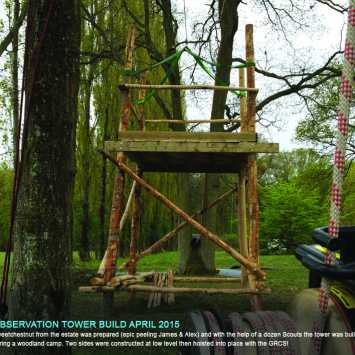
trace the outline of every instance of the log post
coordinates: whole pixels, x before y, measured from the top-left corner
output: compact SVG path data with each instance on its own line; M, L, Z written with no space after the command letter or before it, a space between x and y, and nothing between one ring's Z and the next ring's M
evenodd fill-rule
M243 133L248 132L247 112L247 97L243 95L243 96L240 97L240 132ZM245 68L239 68L239 85L243 87L245 87Z
M120 169L116 175L114 183L112 203L110 219L107 254L104 277L105 282L109 282L114 275L119 247L120 227L124 203L124 173ZM118 131L127 131L128 129L130 110L131 104L130 97L130 93L128 89L121 90L122 96L121 111L121 115L119 127ZM131 70L133 66L133 54L135 35L134 27L129 27L126 50L126 65L124 69ZM121 152L117 152L117 161L124 162L125 160L125 155Z
M249 257L248 248L247 220L247 216L246 193L246 169L242 168L239 174L238 194L237 203L238 207L239 233L239 239L240 251L243 256L247 258ZM246 288L248 280L247 269L243 266L241 268L241 286Z
M249 184L248 189L250 229L250 236L249 243L250 257L251 261L258 265L259 265L259 209L257 191L257 171L256 154L250 154L248 160L248 182ZM256 133L256 93L251 91L247 92L247 122L248 132L252 133ZM247 63L255 63L253 33L253 25L247 24L245 29L246 45L246 59ZM247 66L247 86L251 88L255 88L255 66ZM252 307L256 310L261 309L261 301L260 297L256 296L251 299ZM253 274L249 274L249 283L250 287L255 288L259 285Z
M134 192L136 187L136 182L134 181L132 185L130 193L126 204L125 209L122 215L120 222L119 231L120 235L125 225L133 199ZM97 275L104 276L106 263L107 261L107 257L108 251L106 250L99 267L97 273Z
M250 231L251 234L250 239L250 255L254 262L258 262L258 251L259 217L259 209L257 195L257 175L256 156L254 155L249 155L248 164L249 197L250 209L250 224L251 222ZM254 93L248 91L247 96L247 122L248 132L252 133L256 132L255 124L256 120L256 97ZM254 62L253 28L250 24L246 26L246 61L249 63ZM255 70L254 66L247 66L247 85L252 88L255 87Z
M132 217L131 228L130 256L128 264L128 272L131 276L136 273L136 267L138 259L137 256L137 243L139 239L140 235L141 227L141 212L142 208L141 193L141 188L138 184L134 192L134 200ZM142 103L139 107L139 115L138 119L139 129L144 132L145 126L144 106ZM139 100L143 100L145 95L145 90L142 88L139 92ZM137 164L136 172L139 177L143 177L143 173Z
M219 294L229 294L240 295L249 294L253 295L268 294L272 293L270 289L265 289L259 290L251 288L228 288L230 289L222 288L203 288L181 287L166 287L146 285L139 285L133 284L119 290L126 291L142 292L159 293L170 293L168 294L186 293L193 294L191 293L212 294L210 295ZM147 306L150 308L151 304Z
M244 166L239 173L237 205L238 207L238 219L239 223L238 228L240 250L242 255L248 258L249 256L248 236L247 219L247 211L248 207L246 199L247 170ZM249 126L247 116L247 96L240 96L240 122L241 120L240 132L244 133L249 131ZM248 280L247 270L242 265L241 270L241 283L242 287L246 287ZM239 86L245 87L245 68L239 68Z
M246 119L248 132L256 133L256 96L257 92L250 90L252 91L247 91L247 106ZM253 24L247 24L245 32L246 40L246 62L250 64L255 62L254 54L253 31ZM255 88L255 68L253 65L249 65L246 70L247 72L247 86L252 89Z
M137 253L137 242L139 239L140 234L141 212L141 189L139 185L138 185L134 193L134 200L132 217L131 230L130 256L130 259L128 265L128 272L131 276L136 273ZM137 176L143 176L139 168L137 168Z

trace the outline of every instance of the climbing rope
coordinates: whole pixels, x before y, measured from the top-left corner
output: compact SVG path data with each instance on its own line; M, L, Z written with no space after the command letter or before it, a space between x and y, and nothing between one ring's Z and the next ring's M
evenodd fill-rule
M336 145L334 156L333 177L333 181L331 191L331 197L330 216L328 228L328 235L333 238L337 238L339 235L340 213L342 197L342 188L344 172L346 145L348 133L348 125L354 80L353 77L353 70L355 63L355 0L350 0L348 11L348 24L347 31L344 54L344 61L341 80L339 96L339 104L337 120ZM314 332L322 332L324 329L328 309L330 286L328 280L323 277L319 295L319 302L320 318L314 322L313 329ZM314 336L309 353L312 354L320 354L322 342L322 337L316 338ZM325 258L325 263L331 266L335 261L335 256L329 250Z

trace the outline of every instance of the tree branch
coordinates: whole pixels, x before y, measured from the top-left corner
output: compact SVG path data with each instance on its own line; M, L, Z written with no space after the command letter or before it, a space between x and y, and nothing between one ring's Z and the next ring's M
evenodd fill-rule
M323 4L327 6L333 10L334 10L342 14L346 12L347 12L347 8L331 0L316 0L316 2Z
M292 85L288 88L275 93L269 96L263 100L258 104L257 105L256 110L259 111L263 109L266 105L282 97L292 94L297 94L299 91L307 89L314 89L321 85L327 81L332 78L337 77L337 75L335 74L330 74L326 76L325 76L320 80L314 83L308 84L306 83L310 80L316 76L309 76L307 80L302 80L298 83L294 85Z
M307 89L313 89L330 79L341 75L341 71L338 69L330 65L336 56L342 53L341 51L337 51L329 57L324 65L312 72L308 72L302 71L298 73L295 73L284 75L279 74L261 69L262 68L255 67L255 71L260 74L267 77L283 81L287 86L287 88L279 91L267 97L260 102L257 106L257 111L261 110L268 104L282 97L286 96L290 94L297 93L302 90ZM234 58L232 62L237 62L245 64L245 60L238 58ZM291 79L294 79L299 77L299 81L296 83L292 83ZM311 82L317 77L321 78L316 82Z
M13 38L19 30L27 14L28 3L26 0L23 5L18 19L9 32L5 37L0 43L0 57L7 48L10 43L12 42Z

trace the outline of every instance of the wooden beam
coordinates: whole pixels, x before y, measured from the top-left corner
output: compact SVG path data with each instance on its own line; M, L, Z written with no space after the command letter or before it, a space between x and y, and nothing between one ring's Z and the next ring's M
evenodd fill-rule
M259 256L259 207L257 191L257 166L256 159L252 158L249 162L249 192L250 214L250 255L252 259L256 262L258 262Z
M114 275L119 247L120 229L120 223L122 216L124 201L124 175L121 169L116 173L114 184L109 229L108 242L104 278L107 283ZM126 131L128 128L131 105L129 90L122 92L121 114L118 132L119 131ZM135 39L135 30L133 26L128 29L128 34L126 48L125 69L130 70L133 68L133 54ZM117 160L123 162L125 161L125 157L123 151L118 151L117 156Z
M239 174L238 195L237 201L238 211L238 219L239 239L240 251L243 256L247 258L249 257L248 248L247 219L247 215L246 192L246 181L247 177L246 173L246 169L242 168ZM247 287L248 278L247 271L243 265L241 268L241 283L242 287Z
M82 286L78 288L79 292L88 293L92 293L109 292L113 292L115 291L115 287L107 286Z
M130 193L122 216L120 221L119 234L121 234L128 216L131 206L135 189L136 189L136 182L134 181L132 185ZM106 250L99 267L97 273L99 275L104 275L105 271L105 266L107 262L107 254L108 254L107 250Z
M153 140L151 141L163 140L194 141L198 142L202 141L217 142L257 142L257 135L254 133L239 133L217 132L178 132L164 131L166 132L154 131L143 132L141 131L128 131L124 132L118 132L118 139L141 140Z
M232 288L228 289L218 288L198 288L176 287L161 287L146 285L139 285L135 284L117 288L106 286L85 286L79 287L79 292L90 293L108 292L123 291L134 292L173 293L191 293L214 294L255 294L253 295L262 294L270 294L271 290L267 288L261 290L249 288Z
M121 170L128 175L144 188L144 189L161 202L167 207L173 211L189 224L196 230L204 237L210 240L229 254L243 265L247 267L249 271L256 275L259 279L265 279L266 275L257 265L250 261L221 239L216 235L203 226L198 222L192 218L185 212L178 207L162 194L150 185L131 170L128 166L121 162L116 160L109 155L103 151L99 151L115 165Z
M182 125L193 124L203 124L207 123L209 124L220 123L229 124L238 123L242 122L238 119L206 119L208 120L196 119L177 120L169 119L152 119L150 120L146 120L146 123L154 124L165 123L184 124Z
M136 188L137 184L134 180L133 182L128 199L123 213L120 222L119 230L119 234L121 234L124 227L129 214L130 209L132 204L134 192ZM97 274L102 275L104 274L105 266L107 255L107 249L106 251L103 258L99 268Z
M131 228L130 254L128 266L128 273L132 275L136 274L137 256L137 243L140 237L141 225L141 211L142 207L141 194L141 187L138 185L134 192L134 201L132 217ZM140 130L143 132L145 129L145 120L144 105L139 105L139 119L138 121ZM140 88L138 95L138 100L143 100L145 96L145 90ZM137 164L136 172L139 177L143 177L143 172ZM141 83L144 83L144 79L141 79Z
M245 169L246 168L242 168L238 176L239 180L238 198L237 202L238 212L238 217L239 223L238 227L239 233L239 241L241 254L248 258L248 248L249 248L247 224L247 213L248 207L246 199L246 189L247 173ZM248 132L249 128L248 124L247 111L247 97L243 96L240 99L240 114L241 124L240 129L241 133ZM246 287L248 280L247 270L242 265L241 270L241 283L242 287ZM245 86L245 68L239 68L239 86Z
M247 115L246 119L247 123L248 131L255 133L256 127L255 128L256 116L256 95L254 91L247 91ZM253 24L247 24L245 33L246 49L246 62L254 62L255 60L254 54L253 31ZM251 88L255 88L255 66L247 66L247 86Z
M145 127L146 119L145 114L144 105L139 105L138 111L138 115L139 127L140 131L144 132L145 131ZM146 94L146 90L142 89L140 89L138 93L138 99L140 100L144 100ZM145 80L144 76L141 80L141 84L145 84Z
M162 140L156 141L122 139L118 141L105 141L105 150L108 152L115 152L119 151L128 152L157 152L161 153L165 152L184 153L275 153L279 151L279 145L275 143L251 143L247 142L235 143L224 142L226 143L214 142L195 142L179 140Z
M259 207L257 195L257 164L255 155L251 155L248 159L249 160L248 167L248 175L249 187L248 191L249 195L250 217L250 257L255 263L259 265ZM248 131L252 133L256 133L256 95L252 92L247 92L247 121ZM246 60L249 62L255 62L254 52L253 29L253 25L249 24L245 28L246 44ZM250 87L255 87L255 66L251 66L247 68L247 85ZM256 311L261 310L261 301L260 297L256 296L251 299L252 309ZM258 282L253 274L249 274L249 286L253 288L258 286Z
M240 119L241 123L240 130L242 133L248 131L247 112L247 99L245 96L241 96L240 99ZM239 68L239 85L242 87L246 86L245 85L245 68Z
M142 206L141 197L141 188L138 184L133 194L134 196L133 210L132 214L131 229L130 253L128 268L129 275L133 275L136 273L137 251L137 243L139 239L140 235L141 223L141 204ZM138 166L136 171L138 176L143 177L142 171L141 171Z
M205 283L203 282L210 283L236 283L240 282L240 278L236 277L217 277L219 276L213 277L205 277L199 276L201 277L195 276L197 277L191 276L192 277L182 276L175 276L174 279L175 282L180 282L193 283L197 282L198 283Z
M125 208L124 213L123 211L122 217L120 223L120 233L121 233L124 227L124 226L129 214L133 200L134 195L137 188L137 185L135 181L134 181L131 188L128 198Z
M191 293L214 294L268 294L271 292L270 289L266 289L262 290L247 288L233 288L229 289L217 288L192 288L194 287L189 288L185 287L160 287L144 285L131 285L121 289L120 290L147 292L172 293L176 294L177 293Z
M254 87L253 88L243 87L225 86L203 85L151 85L145 84L147 85L141 84L120 84L118 87L120 91L126 91L129 89L143 89L166 90L172 90L170 89L177 90L214 90L233 91L237 91L252 92L256 94L259 90Z
M185 172L226 173L238 173L241 167L246 166L248 153L223 153L211 152L205 153L183 152L126 152L126 153L130 160L139 164L145 172L171 172L180 173ZM233 159L234 163L230 164Z
M256 263L258 260L259 215L259 210L257 194L257 171L256 156L249 156L249 200L251 208L251 214L250 218L251 224L251 233L250 244L251 256ZM248 129L250 133L255 133L256 100L254 95L248 93L247 106L247 111ZM249 62L255 62L254 54L253 33L253 25L249 24L246 27L246 60ZM255 68L251 66L247 68L247 85L251 87L255 87Z

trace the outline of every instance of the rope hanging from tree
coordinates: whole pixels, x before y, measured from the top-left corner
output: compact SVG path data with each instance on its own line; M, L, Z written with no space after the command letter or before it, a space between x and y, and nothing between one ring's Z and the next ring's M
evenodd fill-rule
M346 147L348 132L348 123L352 98L353 84L354 84L353 71L355 63L355 0L350 0L348 11L348 23L344 54L344 60L339 95L339 104L337 120L336 142L336 146L334 154L333 177L331 192L331 198L330 215L328 229L328 235L333 238L337 238L339 234L340 216L342 197L342 188L344 172ZM322 332L324 329L328 308L330 286L327 279L323 278L319 295L319 301L320 319L314 322L313 329L314 332ZM320 354L322 342L322 337L316 338L314 336L309 354ZM328 251L324 262L329 265L335 263L335 257L333 253Z

